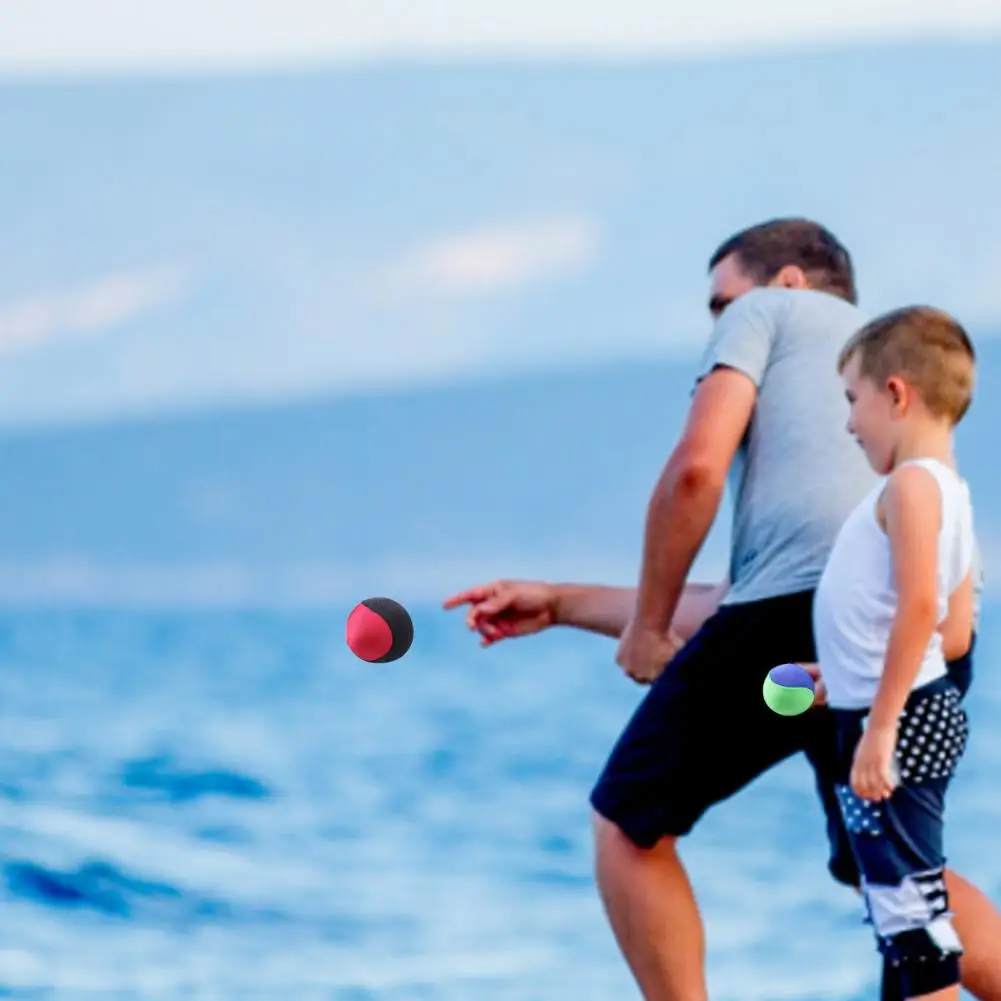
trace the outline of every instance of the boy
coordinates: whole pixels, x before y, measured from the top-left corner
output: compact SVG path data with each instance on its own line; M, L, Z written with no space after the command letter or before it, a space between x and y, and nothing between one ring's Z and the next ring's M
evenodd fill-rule
M838 741L836 791L862 880L867 909L884 961L883 996L958 1001L960 943L952 924L944 878L943 819L945 792L966 744L967 723L958 688L948 676L943 648L951 645L953 631L968 636L973 616L970 571L974 543L970 492L956 471L952 445L953 430L970 406L976 359L968 335L949 315L927 308L910 306L871 321L849 340L837 361L850 405L849 427L881 481L846 520L837 537L816 592L814 623L818 659L829 705L836 717Z

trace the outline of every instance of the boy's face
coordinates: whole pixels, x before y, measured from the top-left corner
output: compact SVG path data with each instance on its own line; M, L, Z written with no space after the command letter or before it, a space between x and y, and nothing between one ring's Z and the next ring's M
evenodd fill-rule
M849 360L842 373L842 377L850 407L850 413L847 429L861 446L874 470L882 476L891 472L895 448L897 402L887 387L882 388L869 378L861 376L858 355Z

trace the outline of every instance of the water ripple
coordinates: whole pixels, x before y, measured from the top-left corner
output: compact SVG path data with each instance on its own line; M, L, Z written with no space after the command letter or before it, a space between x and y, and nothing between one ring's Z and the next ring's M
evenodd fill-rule
M127 762L121 770L121 781L126 787L160 794L171 802L184 803L208 796L214 796L248 800L265 800L272 794L267 786L258 779L227 769L200 769L181 766L171 754L162 754Z

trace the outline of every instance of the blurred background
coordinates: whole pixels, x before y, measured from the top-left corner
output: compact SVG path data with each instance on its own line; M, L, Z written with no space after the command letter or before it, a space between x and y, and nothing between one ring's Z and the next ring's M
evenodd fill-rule
M614 667L611 641L560 632L483 651L439 602L449 591L499 574L632 583L648 494L679 428L707 323L707 256L732 231L778 214L812 215L852 249L867 310L921 301L953 310L976 337L981 388L959 442L974 493L988 579L969 752L952 794L949 858L1001 902L997 768L1001 763L998 595L1001 321L1001 8L992 0L858 0L823 6L782 1L413 0L409 3L305 0L0 0L0 996L33 998L576 999L637 996L602 918L593 884L587 794L608 749L641 693ZM880 970L855 898L826 879L820 819L804 764L794 761L711 813L686 851L708 921L710 993L719 1001L874 998ZM389 594L414 612L416 643L405 660L375 668L344 647L344 618L358 599ZM728 506L698 562L703 577L724 571Z

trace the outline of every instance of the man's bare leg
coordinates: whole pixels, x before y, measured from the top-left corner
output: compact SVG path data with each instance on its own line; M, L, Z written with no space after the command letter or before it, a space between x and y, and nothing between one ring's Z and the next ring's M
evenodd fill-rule
M446 601L446 608L480 601L499 588L508 592L507 607L530 618L539 610L530 599L538 588L556 590L563 615L557 617L561 624L617 637L625 625L635 597L634 589L594 587L583 585L544 585L537 582L500 583L473 588ZM1001 1001L1001 915L988 898L964 879L947 868L946 878L955 914L954 923L965 949L961 964L963 987L981 1001ZM675 886L673 913L687 916L667 924L672 935L675 922L681 926L676 942L689 937L688 946L654 948L652 955L680 952L689 972L677 975L681 993L648 993L648 998L705 999L704 966L704 943L701 923L688 879L670 842L649 853L642 853L612 828L634 855L647 856L638 863L655 869L657 860L668 875L668 884ZM644 961L632 943L636 936L626 915L622 917L620 900L628 891L628 885L616 876L619 868L629 873L629 863L616 867L618 852L609 849L603 859L600 854L603 834L599 839L599 885L615 933L631 966ZM672 625L682 638L688 640L715 609L726 590L726 582L715 585L694 584L687 588ZM527 635L543 625L508 634ZM526 612L515 599L527 604ZM651 980L651 992L659 989Z
M908 999L908 1001L959 1001L960 994L959 993L960 989L958 985Z
M646 1001L707 1001L705 978L705 944L702 923L692 888L676 850L675 838L664 838L652 849L638 848L612 823L595 814L596 874L599 891L617 942Z
M616 940L646 1001L707 1001L705 977L705 942L702 921L689 879L677 853L675 839L664 838L652 849L637 848L616 826L599 816L594 816L598 888ZM1001 1001L1001 914L981 891L952 870L945 870L955 926L965 951L960 964L963 988L981 1001Z
M991 901L976 887L956 872L946 869L946 883L954 916L953 923L963 947L964 954L960 962L963 988L982 1001L1001 1001L1001 915Z

